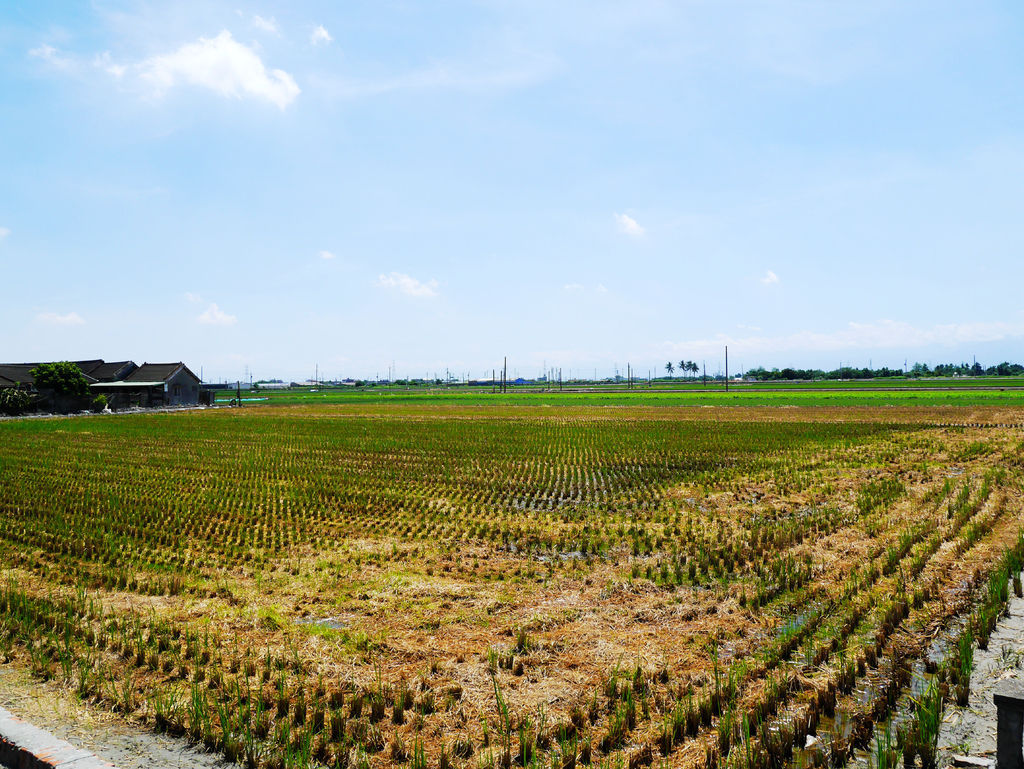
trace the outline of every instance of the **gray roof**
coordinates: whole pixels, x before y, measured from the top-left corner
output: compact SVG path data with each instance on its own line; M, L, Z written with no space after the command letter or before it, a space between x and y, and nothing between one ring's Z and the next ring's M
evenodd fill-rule
M34 384L34 377L30 374L31 370L37 364L0 364L0 379L6 380L12 384L16 383L27 384L29 385Z
M181 362L174 363L144 363L128 375L123 381L128 382L165 382L175 375L181 368L199 383L199 379Z
M130 361L106 362L101 359L72 361L82 372L90 384L99 383L107 384L123 382L144 386L149 386L165 383L182 369L198 383L200 379L181 362L167 363L145 363L140 367ZM9 387L17 383L24 385L34 385L34 378L30 372L40 363L0 363L0 386Z
M131 361L121 361L119 362L102 362L91 370L86 373L95 380L102 382L109 382L122 380L134 370L138 367Z

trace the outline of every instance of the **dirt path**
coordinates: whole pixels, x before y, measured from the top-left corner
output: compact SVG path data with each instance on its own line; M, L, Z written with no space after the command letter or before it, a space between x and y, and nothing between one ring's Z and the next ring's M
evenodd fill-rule
M127 723L110 713L87 707L53 683L42 683L31 677L27 671L14 664L0 665L0 706L59 738L91 751L121 769L177 769L235 767L215 756L193 748L184 740L161 735Z
M953 753L995 759L997 711L993 701L993 695L998 685L1006 679L1024 679L1024 598L1017 598L1011 592L1009 604L1009 617L1002 617L990 638L987 650L975 649L969 704L962 709L954 704L947 706L939 738L941 765L949 765Z

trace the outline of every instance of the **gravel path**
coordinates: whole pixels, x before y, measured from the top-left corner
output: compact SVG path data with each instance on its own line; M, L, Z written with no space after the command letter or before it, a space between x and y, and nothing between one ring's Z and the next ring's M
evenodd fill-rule
M987 650L975 649L969 704L964 709L948 703L939 737L939 747L943 765L948 765L953 754L964 754L978 757L994 759L996 754L997 711L993 701L993 695L999 683L1007 679L1024 679L1024 598L1016 598L1011 591L1008 607L1010 616L1001 618L990 638Z
M113 714L86 706L53 683L42 683L32 678L26 670L14 664L0 665L0 706L61 739L94 752L120 769L183 769L238 768L215 756L195 749L184 740L163 735L126 723Z

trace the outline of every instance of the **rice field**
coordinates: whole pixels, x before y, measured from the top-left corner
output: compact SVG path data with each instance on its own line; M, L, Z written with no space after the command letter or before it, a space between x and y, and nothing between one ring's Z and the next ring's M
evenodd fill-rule
M568 407L366 402L0 422L0 659L66 685L88 701L163 731L183 735L246 766L431 767L724 767L841 766L854 757L932 767L942 703L967 697L972 649L987 642L1024 558L1020 496L1024 414L1008 408L779 408Z

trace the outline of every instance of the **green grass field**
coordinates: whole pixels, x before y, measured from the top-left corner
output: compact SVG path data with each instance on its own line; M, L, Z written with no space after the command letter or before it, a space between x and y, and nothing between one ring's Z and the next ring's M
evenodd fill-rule
M270 391L243 392L243 398L266 398L266 401L250 401L247 405L274 404L405 404L410 403L464 405L573 406L827 406L1014 406L1024 404L1024 389L983 389L965 386L946 390L905 388L889 390L870 390L858 384L841 390L828 390L810 387L777 391L734 387L729 390L668 390L655 388L621 389L596 389L585 392L540 392L523 390L500 394L480 389L460 389L384 387L338 389ZM217 393L217 403L228 403L234 396L234 391Z

